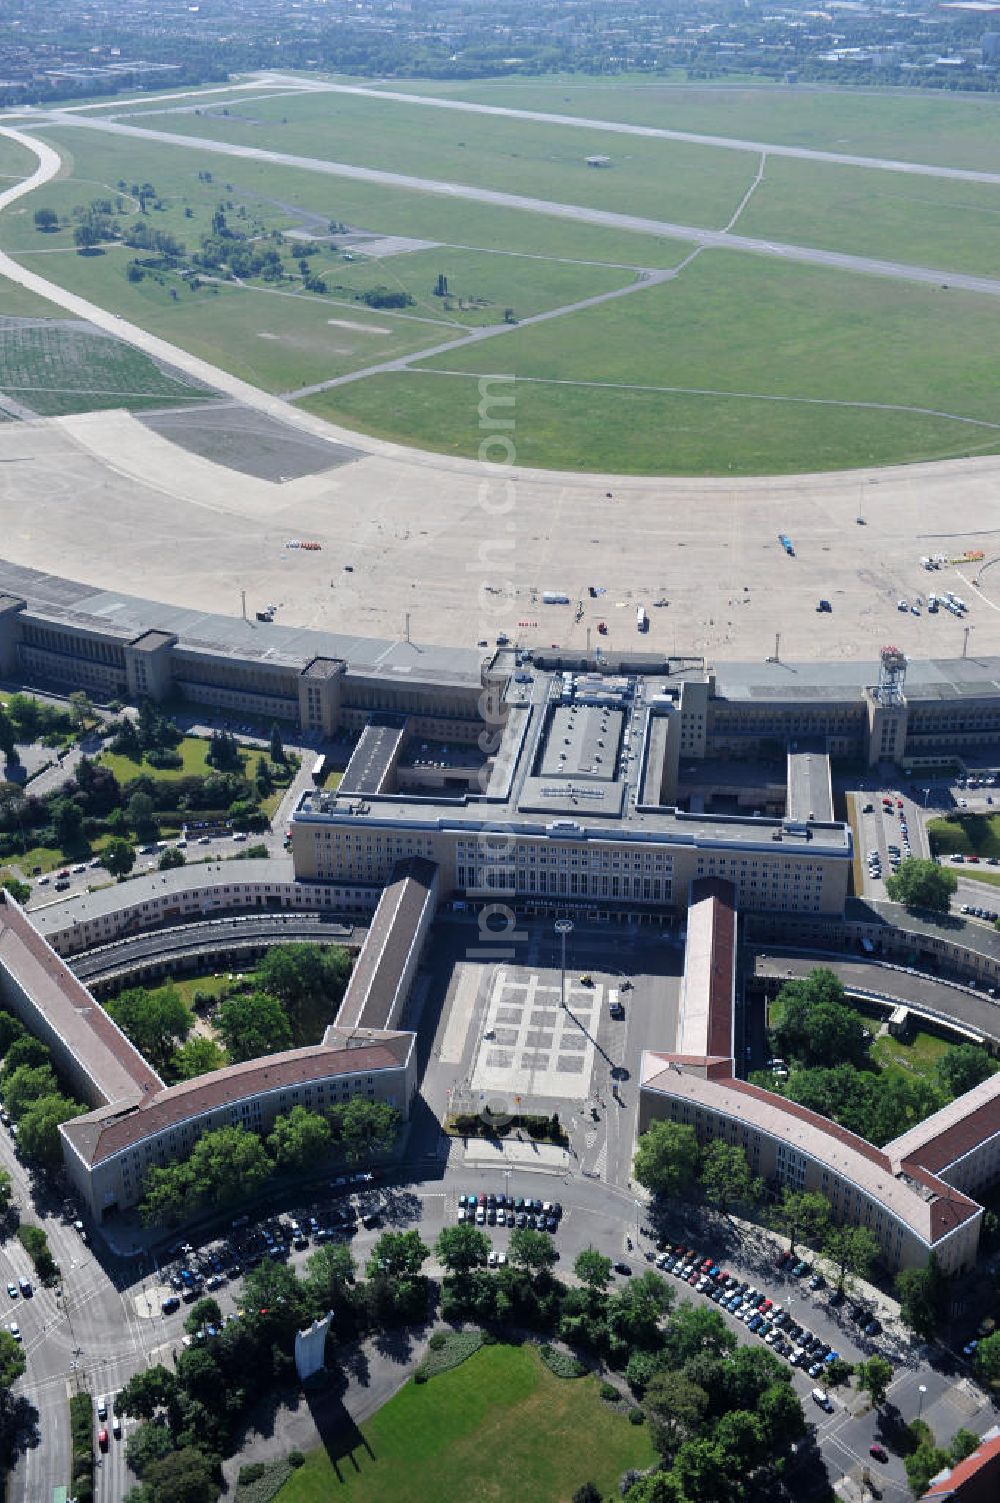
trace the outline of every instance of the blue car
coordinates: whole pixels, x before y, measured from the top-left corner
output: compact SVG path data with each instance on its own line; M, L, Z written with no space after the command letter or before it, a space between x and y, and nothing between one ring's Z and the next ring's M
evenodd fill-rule
M824 1359L824 1362L828 1364L838 1360L840 1355L837 1351L831 1350Z

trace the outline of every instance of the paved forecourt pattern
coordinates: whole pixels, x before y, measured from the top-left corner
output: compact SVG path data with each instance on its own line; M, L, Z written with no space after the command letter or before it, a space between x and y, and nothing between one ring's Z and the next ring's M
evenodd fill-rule
M493 981L486 1014L486 1031L479 1044L471 1079L472 1090L505 1092L510 1101L521 1092L527 1097L579 1099L588 1095L594 1060L594 1038L599 1021L603 986L597 982L592 988L566 982L566 1010L560 1006L560 978L542 977L532 970L512 972L499 967Z

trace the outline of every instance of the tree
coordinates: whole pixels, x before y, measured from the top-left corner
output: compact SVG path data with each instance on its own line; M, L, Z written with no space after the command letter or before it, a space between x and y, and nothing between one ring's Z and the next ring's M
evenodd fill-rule
M192 1027L192 1017L179 994L172 986L155 991L138 988L126 990L107 1002L106 1010L138 1050L161 1075L169 1066L175 1050L186 1038Z
M222 1325L222 1313L218 1302L213 1296L205 1296L196 1301L185 1318L184 1325L185 1331L193 1335L209 1324L217 1326Z
M80 847L83 837L83 812L79 804L66 797L54 800L50 807L56 843L63 852L69 854L75 851Z
M259 991L247 996L239 995L226 999L219 1008L217 1020L218 1032L224 1042L231 1061L237 1063L286 1050L292 1046L292 1031L280 1001L274 996Z
M279 1115L275 1120L272 1132L267 1140L268 1146L279 1168L299 1172L309 1166L318 1166L329 1152L331 1140L331 1127L324 1117L297 1104L287 1115Z
M728 1470L722 1449L706 1437L696 1437L687 1441L679 1448L670 1474L679 1487L678 1503L726 1503L733 1497L738 1481Z
M949 911L951 895L957 890L957 875L950 869L939 865L933 860L907 857L886 881L886 888L889 898L910 908L916 908L945 913Z
M274 790L274 779L270 763L266 757L262 755L257 759L255 781L258 795L262 798L267 798Z
M125 716L118 725L116 732L111 744L111 750L118 755L136 763L142 763L143 750L137 727L134 720L129 716Z
M643 1404L649 1420L653 1441L662 1456L667 1457L673 1456L680 1445L698 1433L708 1409L708 1396L703 1388L679 1371L669 1370L656 1373L647 1384Z
M278 722L274 721L272 725L270 735L269 753L271 762L282 766L287 759Z
M893 1366L884 1358L877 1354L865 1361L859 1362L855 1368L858 1390L869 1393L873 1406L877 1409L881 1407L885 1400L888 1388L893 1376Z
M717 1139L709 1144L703 1156L700 1177L706 1199L725 1216L731 1204L747 1204L760 1198L763 1183L752 1175L744 1149Z
M127 817L139 840L147 840L155 838L158 830L154 815L155 807L152 798L146 792L138 791L130 797L127 807Z
M343 1152L349 1163L359 1163L374 1156L388 1154L394 1145L400 1122L400 1111L388 1103L368 1100L353 1096L344 1106L339 1104L329 1112L334 1136L338 1138Z
M830 1201L818 1191L796 1191L787 1185L783 1189L782 1198L775 1210L776 1222L790 1239L790 1251L794 1254L797 1242L802 1240L815 1244L822 1241L826 1234L831 1215Z
M58 213L49 208L40 208L33 213L34 225L37 230L44 233L50 233L58 229L59 225Z
M556 1260L556 1251L552 1238L546 1233L528 1227L516 1229L509 1238L508 1253L511 1264L527 1273L539 1276L553 1267Z
M1000 1378L1000 1332L995 1332L980 1341L975 1353L975 1363L978 1374L985 1383L991 1384Z
M3 1099L10 1116L18 1123L32 1103L44 1097L59 1095L55 1074L49 1065L35 1066L21 1065L3 1080Z
M246 1274L239 1302L241 1311L251 1319L269 1317L272 1323L283 1327L291 1334L307 1316L308 1297L306 1287L299 1280L293 1268L266 1258L262 1263Z
M654 1121L639 1139L635 1155L633 1172L637 1181L652 1192L667 1198L675 1198L684 1194L691 1185L698 1167L700 1153L695 1132L690 1126L667 1121Z
M843 1291L848 1272L862 1279L867 1278L872 1265L880 1251L879 1243L872 1232L866 1227L845 1225L831 1227L824 1244L824 1254L838 1267L837 1288Z
M161 1363L150 1368L141 1370L125 1383L116 1400L116 1412L149 1422L159 1411L172 1405L176 1397L177 1385L174 1375Z
M714 1428L713 1440L721 1450L728 1475L733 1478L745 1476L755 1469L764 1457L766 1448L763 1426L755 1414L743 1409L736 1409L724 1413L718 1420Z
M22 1065L33 1067L51 1065L51 1053L47 1046L34 1036L24 1034L15 1039L4 1056L2 1074L6 1078Z
M12 876L7 876L0 881L0 888L7 892L22 906L26 904L31 894L31 889L30 885Z
M597 1293L603 1293L611 1282L612 1260L590 1246L579 1253L574 1263L574 1272L579 1280L590 1290Z
M158 859L158 870L165 870L176 869L182 867L186 864L186 856L184 851L175 846L170 846L161 853Z
M760 1396L756 1405L756 1412L762 1424L772 1450L780 1451L801 1438L806 1433L806 1421L801 1403L790 1382L783 1379L769 1386Z
M450 1273L460 1276L468 1274L472 1269L486 1265L491 1247L490 1238L474 1226L466 1223L444 1228L438 1237L435 1246L436 1257Z
M6 1329L0 1329L0 1389L9 1389L25 1371L26 1363L22 1347Z
M3 761L16 766L18 762L15 727L3 705L0 703L0 751L3 755Z
M39 1098L26 1110L19 1123L18 1142L19 1148L24 1157L36 1165L49 1170L57 1170L63 1163L62 1141L59 1131L59 1125L86 1113L90 1109L58 1094Z
M213 1503L219 1494L215 1478L216 1462L201 1450L190 1445L168 1454L147 1466L144 1482L156 1503Z
M348 1247L342 1244L328 1243L310 1255L306 1264L307 1275L306 1286L315 1311L318 1315L332 1309L336 1312L347 1302L349 1288L355 1282L356 1263ZM463 1226L449 1230L466 1230Z
M962 1426L952 1438L948 1446L949 1456L952 1466L957 1465L975 1452L981 1443L978 1435Z
M257 981L262 990L279 999L286 1012L296 1044L305 1044L317 1041L336 1014L350 975L351 961L349 953L340 946L324 946L307 943L272 946L257 969Z
M416 1230L405 1232L385 1232L375 1242L367 1266L368 1277L380 1277L393 1281L412 1280L418 1276L429 1254L429 1250Z
M736 1348L736 1339L718 1311L704 1304L693 1305L685 1300L673 1313L663 1336L663 1349L672 1367L682 1368L697 1356L706 1355L714 1359L728 1356Z
M659 1274L649 1270L609 1296L606 1303L605 1318L608 1334L621 1350L631 1350L637 1347L655 1348L660 1342L660 1321L673 1305L674 1293Z
M9 1211L13 1202L13 1186L10 1174L5 1170L0 1170L0 1218L5 1217Z
M74 728L78 731L84 731L95 718L94 708L89 696L84 690L77 690L70 693L68 700Z
M944 1282L936 1259L932 1253L925 1268L911 1268L902 1270L896 1280L896 1289L900 1302L900 1311L904 1320L918 1336L925 1340L930 1340L935 1336L943 1313Z
M192 1079L223 1067L227 1062L224 1050L212 1039L199 1035L190 1038L175 1051L170 1063L169 1072L171 1078L178 1081Z
M943 1089L952 1097L957 1097L972 1089L995 1073L997 1066L982 1046L970 1042L953 1046L947 1049L937 1063L936 1074Z
M915 1497L920 1498L926 1492L932 1478L948 1465L947 1453L933 1444L932 1440L924 1439L913 1452L904 1458L904 1465L911 1489Z
M163 1458L174 1449L174 1443L170 1431L163 1423L154 1420L141 1423L129 1436L127 1444L127 1462L132 1471L141 1478L152 1463Z
M204 1133L195 1144L187 1159L164 1167L153 1166L146 1173L141 1211L147 1224L171 1222L193 1213L201 1204L210 1203L224 1207L252 1196L260 1190L270 1175L273 1165L259 1137L241 1127L227 1126Z

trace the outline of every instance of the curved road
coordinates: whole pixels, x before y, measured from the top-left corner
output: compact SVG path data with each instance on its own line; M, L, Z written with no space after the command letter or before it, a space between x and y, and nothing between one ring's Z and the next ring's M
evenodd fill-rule
M825 268L928 285L946 284L961 290L1000 297L1000 280L767 240L649 218L456 183L225 142L51 111L42 117L49 123L274 164L349 179L529 212L621 230L649 234L707 248L732 249ZM757 151L771 148L753 145Z

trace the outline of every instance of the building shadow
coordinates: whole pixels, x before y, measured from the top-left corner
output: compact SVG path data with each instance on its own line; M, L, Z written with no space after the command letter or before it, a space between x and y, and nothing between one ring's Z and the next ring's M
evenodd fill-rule
M377 1462L378 1458L367 1439L345 1407L343 1399L343 1388L334 1382L327 1386L310 1387L305 1394L305 1400L320 1440L338 1482L345 1485L353 1476L361 1474L363 1462Z

